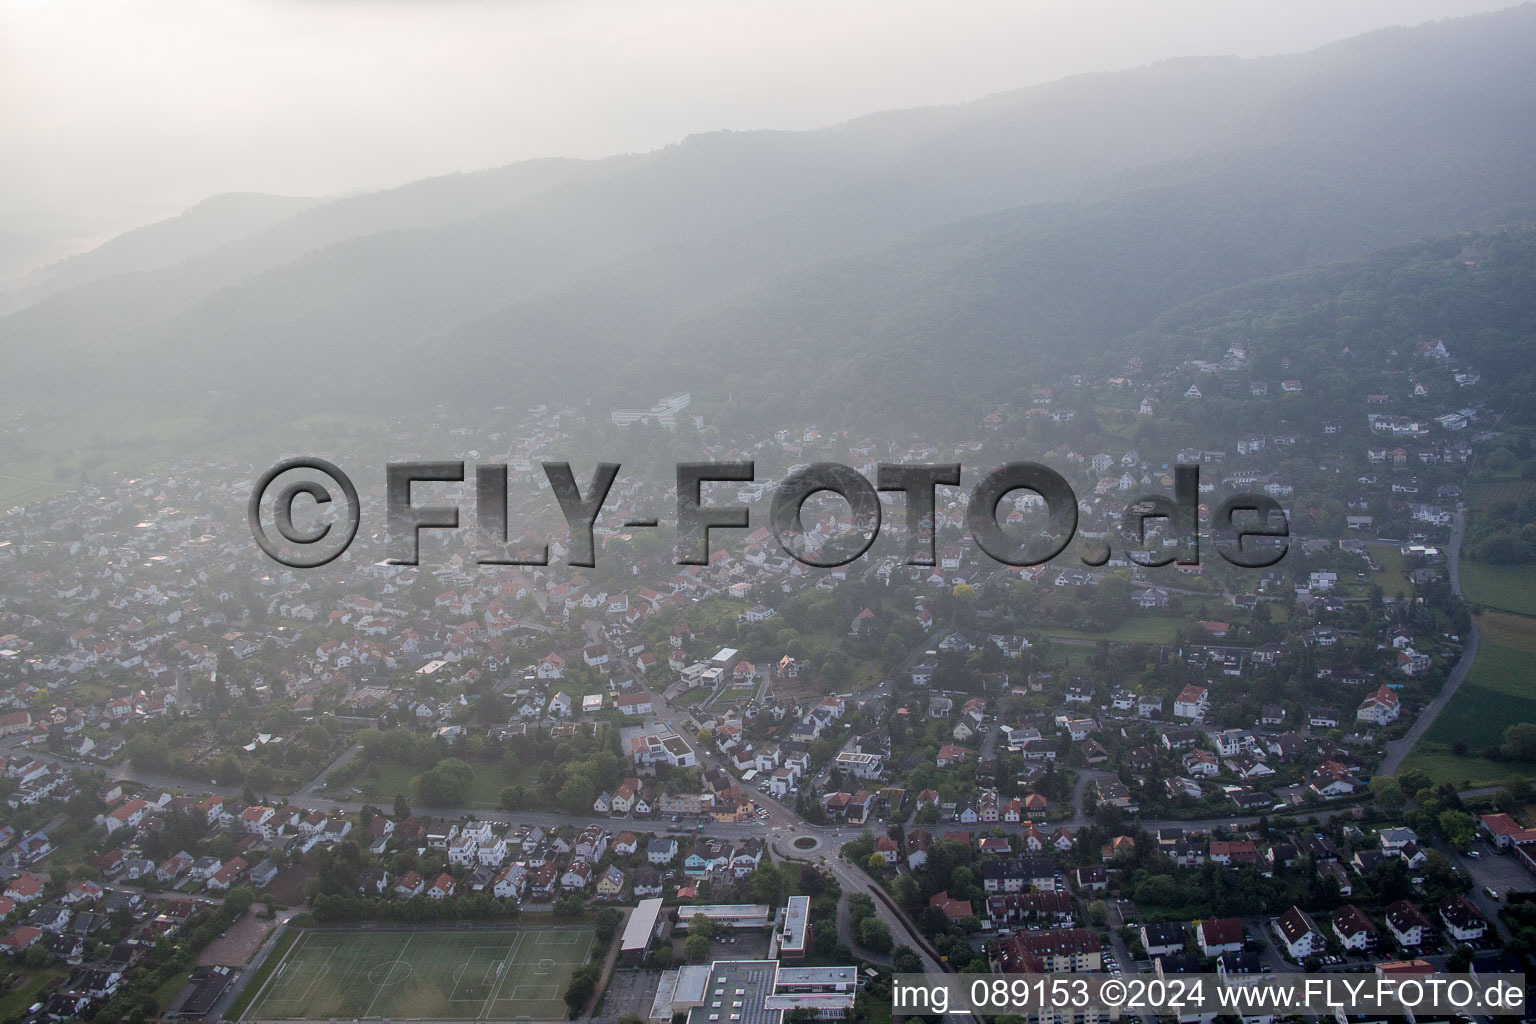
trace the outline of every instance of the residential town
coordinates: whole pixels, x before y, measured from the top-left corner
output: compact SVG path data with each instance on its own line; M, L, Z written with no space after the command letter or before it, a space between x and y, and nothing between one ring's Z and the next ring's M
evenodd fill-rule
M333 457L377 465L395 445L467 452L510 466L512 547L548 550L547 565L478 566L473 532L424 532L419 569L371 557L369 536L332 571L291 570L265 558L229 510L243 508L257 466L181 461L143 477L106 476L0 516L0 752L4 758L0 936L16 1001L4 1019L37 1023L171 1006L226 1010L291 923L593 920L606 908L654 917L626 964L649 980L629 993L640 1018L671 1022L683 959L707 972L770 959L835 971L1188 972L1522 970L1536 934L1536 820L1528 787L1470 791L1413 766L1414 744L1465 673L1469 619L1455 576L1466 529L1457 500L1483 433L1476 375L1439 340L1400 347L1356 421L1292 416L1289 428L1177 451L1137 425L1162 408L1307 394L1301 367L1261 381L1236 341L1219 360L1063 380L981 416L970 439L884 441L787 426L731 444L679 395L597 416L540 406L502 424L400 424ZM596 566L565 566L569 543L539 462L562 452L639 452L652 443L684 445L711 461L755 460L758 475L714 500L759 508L787 469L816 460L839 461L873 479L878 462L990 466L1025 447L1078 488L1079 535L1114 544L1101 566L1070 557L1023 569L992 561L967 539L964 500L941 492L927 530L933 565L912 564L890 541L842 568L815 569L788 555L765 523L713 535L708 566L678 566L658 536L619 525L668 507L670 482L622 473L596 526ZM1128 500L1172 490L1174 464L1198 465L1200 528L1224 493L1260 490L1289 509L1289 553L1272 568L1245 571L1203 552L1199 564L1139 564L1186 541L1151 529L1137 558L1115 532ZM845 515L805 508L812 550L850 528ZM822 1017L855 1013L851 975L831 978ZM1027 529L1040 501L1018 490L998 512L1006 526ZM682 938L695 918L723 924L714 947ZM1107 403L1125 411L1119 432L1083 422ZM382 523L382 487L363 491L363 523ZM256 941L241 949L229 940L241 921Z

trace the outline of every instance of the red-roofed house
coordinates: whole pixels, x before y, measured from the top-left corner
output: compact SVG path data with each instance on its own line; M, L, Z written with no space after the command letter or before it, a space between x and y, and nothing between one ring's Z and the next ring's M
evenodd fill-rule
M17 927L0 938L0 947L14 953L19 952L26 949L39 940L44 934L40 928L23 925Z
M20 904L29 903L40 898L44 889L44 883L42 879L30 874L23 874L11 880L5 887L2 894Z
M1382 685L1359 705L1356 715L1358 721L1373 723L1379 726L1395 721L1400 715L1400 702L1397 694L1385 685Z
M1184 687L1176 699L1173 706L1173 713L1175 717L1199 720L1209 709L1209 700L1207 688L1194 685L1189 685Z
M938 908L953 922L973 915L971 902L951 899L946 891L942 891L930 897L929 906Z
M1236 918L1211 918L1200 921L1196 931L1197 942L1205 956L1214 957L1229 952L1241 952L1244 944L1244 931L1241 921Z
M951 744L942 746L937 755L936 766L942 768L963 763L969 752L964 748Z

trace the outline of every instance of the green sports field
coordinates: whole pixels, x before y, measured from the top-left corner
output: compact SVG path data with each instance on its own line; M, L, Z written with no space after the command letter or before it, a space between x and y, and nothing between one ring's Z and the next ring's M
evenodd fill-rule
M512 930L390 931L306 931L295 942L242 1017L262 1021L311 1020L563 1020L569 1015L563 997L573 970L586 963L596 938L592 928L534 928Z

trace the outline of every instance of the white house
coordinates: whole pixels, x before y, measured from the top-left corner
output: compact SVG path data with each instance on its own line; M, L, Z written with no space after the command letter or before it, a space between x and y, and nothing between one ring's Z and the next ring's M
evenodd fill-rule
M1289 957L1295 962L1326 950L1326 941L1316 927L1311 918L1298 907L1293 907L1280 916L1271 920L1271 927Z
M1432 930L1432 923L1417 906L1406 900L1400 900L1387 907L1385 918L1388 928L1400 946L1407 948L1416 948L1424 944Z
M1382 685L1359 705L1356 715L1358 721L1371 723L1380 726L1396 720L1400 714L1400 702L1397 694L1385 685Z
M1174 702L1173 713L1175 717L1197 720L1201 719L1209 709L1209 696L1206 688L1194 685L1189 685L1184 687Z

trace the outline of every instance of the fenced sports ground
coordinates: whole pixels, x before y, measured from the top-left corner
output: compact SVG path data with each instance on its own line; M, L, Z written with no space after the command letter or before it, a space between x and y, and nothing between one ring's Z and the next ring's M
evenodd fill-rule
M308 930L301 934L259 992L242 1018L261 1021L341 1020L444 1021L509 1020L557 1021L569 1015L563 997L574 969L586 963L596 939L591 928L528 928L468 930Z

